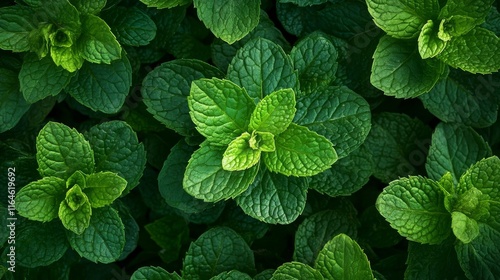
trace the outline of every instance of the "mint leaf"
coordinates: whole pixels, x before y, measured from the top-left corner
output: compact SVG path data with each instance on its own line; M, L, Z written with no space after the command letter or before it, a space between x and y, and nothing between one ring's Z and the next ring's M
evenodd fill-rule
M0 80L2 81L2 85L0 88L0 133L8 130L12 128L19 122L22 117L30 108L30 104L26 102L21 93L19 89L19 85L18 76L16 72L6 69L0 67Z
M142 267L135 271L132 275L130 279L133 280L181 280L181 278L176 272L170 273L160 267L156 267L151 266L147 267Z
M56 177L46 177L31 183L22 188L17 194L16 199L16 209L20 215L29 219L44 222L50 221L57 217L59 205L65 196L66 185L64 180Z
M135 187L139 182L146 164L146 155L144 145L139 142L137 135L129 125L122 121L110 121L92 127L85 135L89 142L95 154L95 171L108 171L116 173L122 178L126 180L126 189L122 192L127 193Z
M319 174L312 177L308 187L321 193L332 197L339 196L350 195L360 189L366 184L373 173L374 167L374 161L370 152L364 145L355 150L347 156L338 160L332 167Z
M100 172L91 174L86 177L86 186L82 188L84 192L88 198L90 204L93 208L97 208L105 206L110 204L122 194L123 190L125 190L127 183L125 179L112 172Z
M158 176L158 186L161 197L165 200L167 204L186 213L198 213L214 205L204 202L188 194L183 188L183 176L179 176L179 174L184 174L190 158L195 151L197 147L188 145L184 140L180 140L171 150Z
M460 265L469 279L494 279L500 272L499 266L497 265L500 260L500 247L497 245L500 244L500 236L498 228L494 228L486 224L480 223L479 226L479 235L469 243L465 244L459 241L455 246L455 247Z
M452 212L452 222L451 226L454 234L460 241L466 244L470 242L476 238L479 234L479 226L477 221L460 212Z
M221 163L223 158L224 148L212 145L205 141L198 150L194 152L186 168L183 181L184 190L196 198L201 199L207 202L216 202L224 199L233 198L239 195L247 189L249 185L253 182L258 170L258 166L256 165L248 169L241 171L228 171L223 169Z
M400 0L396 1L380 0L367 0L368 10L374 19L375 24L383 30L389 35L395 38L406 39L414 38L419 34L420 30L425 23L427 19L436 17L439 12L439 2L435 0L416 1Z
M35 31L36 27L34 22L32 22L33 16L33 10L28 7L20 5L14 5L0 8L0 49L9 50L16 52L22 52L30 50L30 33Z
M500 68L500 57L497 55L500 49L500 39L492 32L479 26L466 34L452 39L448 42L447 46L438 57L441 60L452 67L461 69L472 73L489 74L493 72L497 72Z
M318 88L326 86L330 84L334 81L338 66L338 54L337 50L330 40L318 32L303 39L294 46L290 54L295 67L298 71L301 90L307 92L311 92Z
M189 238L189 230L187 222L181 217L174 215L168 215L144 226L153 241L163 249L160 256L164 262L168 263L177 260L181 251L181 247Z
M61 220L64 227L69 230L77 234L81 234L89 225L92 213L91 206L87 197L82 191L80 185L75 185L70 188L66 193L66 197L60 204L58 215Z
M149 44L156 36L157 28L155 23L147 14L136 7L128 8L119 6L113 8L112 12L105 14L104 18L109 25L113 33L116 37L118 41L125 45L134 46L141 46Z
M85 63L73 78L65 89L68 93L80 103L94 110L110 114L118 112L123 105L132 83L132 71L130 63L125 55L120 59L112 62L109 65L105 64Z
M369 104L360 96L345 86L338 87L334 86L330 86L317 92L312 93L297 100L297 112L294 119L295 123L304 126L317 133L324 136L333 143L339 158L343 158L356 149L364 142L371 128L371 114Z
M182 60L175 60L164 63L157 67L146 76L142 83L141 93L148 110L156 119L171 129L184 136L190 136L194 134L195 128L194 124L191 120L187 100L190 91L191 83L195 80L214 77L222 78L224 74L216 68L202 61L184 59Z
M394 228L403 236L410 240L425 244L438 244L445 240L449 235L451 231L451 219L450 215L444 206L444 196L438 184L432 180L418 176L411 176L413 177L404 178L391 182L378 197L376 204L377 209L391 225Z
M61 67L55 65L55 64L48 56L39 60L35 54L29 54L25 56L23 65L19 74L20 89L26 101L30 103L34 103L49 96L55 96L60 93L69 82L74 74Z
M351 216L335 210L326 210L324 211L318 212L306 218L299 226L295 234L295 237L293 259L300 262L312 266L317 258L319 253L324 246L329 241L335 236L342 233L355 237L357 234L357 223L353 221Z
M311 6L316 5L318 5L329 2L331 0L279 0L280 3L292 3L301 7Z
M321 273L309 266L309 265L298 262L287 262L277 268L273 274L271 280L298 280L303 279L320 280L324 279Z
M453 0L445 2L446 3L441 10L439 16L440 19L458 15L459 16L464 16L475 19L474 26L483 23L490 10L493 0L481 0L477 1L465 0Z
M256 0L217 0L210 3L200 0L193 0L195 8L196 7L198 16L205 26L213 32L216 37L220 38L230 44L234 43L242 38L255 28L259 22L260 10L260 1Z
M500 175L497 171L500 166L500 160L497 156L493 156L481 160L476 163L470 167L460 179L459 184L459 188L462 189L463 188L469 190L474 188L484 194L488 196L488 200L491 200L491 203L500 203L500 191L498 187L498 182L500 182Z
M246 273L254 273L255 266L253 253L244 240L234 231L226 227L217 227L209 230L202 234L196 241L192 242L187 252L183 263L182 274L183 278L192 279L208 279L219 274L224 271L235 270Z
M158 9L162 9L166 8L168 9L173 8L179 6L190 4L192 0L140 0L141 2L145 4L149 7L153 7Z
M422 169L425 159L431 132L430 128L418 119L410 117L404 114L384 112L374 117L371 131L365 142L365 146L371 154L375 164L375 168L373 173L375 177L386 183L403 176L418 174L419 169ZM432 179L437 180L442 177Z
M431 90L437 82L446 69L445 64L435 59L431 59L423 60L418 52L417 47L413 41L407 40L398 40L386 35L381 38L373 56L374 58L370 80L373 86L383 91L385 95L394 96L397 98L412 98L418 96ZM445 54L445 49L444 51L440 54Z
M78 50L80 55L86 60L93 63L104 63L109 64L113 61L121 58L121 47L116 38L105 21L98 17L90 14L80 16L82 27L82 33L78 40Z
M125 237L124 226L119 216L117 211L110 207L99 208L94 209L89 225L82 234L76 234L71 232L67 235L72 248L76 250L79 255L91 261L95 262L110 263L115 261L119 258L125 243Z
M92 1L80 0L70 0L71 3L77 8L79 12L87 14L96 14L100 12L106 5L107 0L96 0Z
M298 80L298 75L294 68L292 60L290 58L279 45L266 39L259 38L250 41L239 50L229 66L227 73L227 78L241 87L246 89L250 97L257 101L269 94L283 88L291 88L297 92L299 87Z
M224 170L233 171L244 170L249 168L255 165L259 162L260 158L261 150L254 148L250 146L249 142L252 136L249 133L245 132L243 134L232 141L228 146L223 155L222 162L222 166Z
M310 176L315 175L329 168L338 158L336 153L330 141L324 137L304 127L292 123L288 126L287 130L275 137L276 151L264 154L264 162L269 170L287 175L300 176Z
M248 129L252 131L267 132L277 135L286 130L294 117L296 109L295 108L295 92L291 89L282 89L269 94L262 99L257 105L251 115L250 121Z
M192 83L190 94L188 101L192 121L196 124L197 129L207 140L215 145L227 145L233 139L237 137L247 130L251 114L255 107L254 103L247 94L244 88L241 88L232 82L227 80L213 79L203 79L197 80Z
M439 38L438 35L439 27L435 25L432 20L428 20L426 24L422 28L422 29L418 38L418 48L420 55L423 59L431 58L436 56L444 50L446 46L446 42Z
M69 245L66 240L65 230L58 221L53 221L48 223L44 223L25 221L16 226L16 251L16 261L20 265L30 268L35 268L41 266L46 266L51 264L62 258L65 253L68 249Z
M488 102L487 100L490 95L489 91L483 91L477 84L478 76L465 72L452 70L447 78L440 81L436 85L430 92L419 97L425 107L434 115L444 122L451 123L460 123L476 127L486 127L491 125L496 122L497 118L498 105L494 102Z
M360 246L348 236L344 234L339 234L328 242L320 252L316 261L314 268L320 272L326 279L337 279L341 280L360 279L374 279L367 256L363 252Z
M240 195L236 197L236 201L245 213L260 221L273 224L289 224L296 220L298 216L302 213L306 205L308 184L305 178L288 177L280 174L273 173L261 167L255 179L248 189ZM273 204L273 208L268 206Z
M229 271L223 272L209 279L212 280L252 280L252 276L251 278L248 274L240 272L236 270L233 270Z
M481 159L491 155L491 149L481 136L476 132L472 128L457 124L449 124L441 123L436 128L432 136L432 141L426 163L426 170L430 179L438 180L449 171L453 177L454 184L457 184L462 174L473 164Z
M37 136L36 143L37 152L36 156L39 167L38 171L44 177L54 176L62 179L66 179L76 171L82 171L83 173L90 174L94 172L94 154L88 142L83 135L63 124L52 122L48 122L42 129Z

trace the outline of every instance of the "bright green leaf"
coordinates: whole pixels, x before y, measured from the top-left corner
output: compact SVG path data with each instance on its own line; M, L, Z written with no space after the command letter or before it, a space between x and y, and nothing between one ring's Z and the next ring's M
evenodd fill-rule
M108 171L116 173L127 182L127 187L123 193L127 193L137 185L143 174L146 162L146 155L143 144L139 142L137 135L133 129L126 123L122 121L112 121L102 123L91 128L85 135L95 153L95 171Z
M179 6L190 4L193 0L140 0L141 2L145 4L149 7L157 8L158 9L162 9L166 8L168 9L173 8Z
M60 47L52 46L50 49L51 56L56 66L60 66L66 70L70 72L74 72L80 69L84 63L84 59L80 55L75 46L67 47Z
M408 39L416 37L419 33L422 27L428 19L436 17L439 11L439 2L435 0L414 1L406 0L388 1L390 0L367 0L368 10L374 19L374 22L389 35L395 38Z
M70 1L79 11L79 12L87 14L96 14L100 12L105 6L107 2L107 0L95 0L91 1L85 0L70 0Z
M253 274L255 266L253 253L244 240L234 231L226 227L216 227L204 232L196 241L192 242L186 254L183 264L182 272L183 278L194 279L207 280L225 271L233 270L237 270L241 272Z
M81 256L93 262L110 263L116 261L120 256L125 243L125 237L124 226L119 216L117 211L110 207L99 208L94 209L89 225L82 234L77 234L70 232L68 236L71 246Z
M368 259L359 245L347 235L343 234L339 234L328 242L320 252L316 261L314 268L320 272L326 279L351 280L360 280L375 279L373 276Z
M240 195L236 197L236 201L245 213L258 220L272 224L289 224L296 220L299 215L303 212L306 205L308 184L306 178L289 177L279 174L273 173L266 169L262 166L254 181L247 190Z
M290 88L297 92L299 87L298 80L298 75L294 67L291 59L278 44L263 38L259 38L250 41L239 50L229 66L227 73L227 78L241 87L246 89L250 97L257 101L269 94L283 88Z
M58 215L61 220L64 227L70 231L78 235L83 233L89 226L92 214L92 209L87 197L84 193L78 191L79 187L75 186L66 193L66 199L61 202L59 208Z
M235 171L244 170L249 168L255 165L259 162L260 158L261 151L257 149L252 148L249 143L251 139L251 135L245 131L243 134L232 141L228 146L223 155L222 162L222 166L224 170L231 171Z
M439 244L448 237L451 232L451 217L444 205L444 195L439 186L435 181L421 177L414 176L393 181L383 191L379 196L376 203L376 207L385 219L403 236L409 240L418 242L424 244Z
M111 31L109 26L100 18L96 16L88 14L89 15L81 15L82 27L83 31L78 40L78 50L80 55L86 60L92 63L102 63L109 64L113 61L121 58L121 47L113 33Z
M399 40L386 35L381 38L373 56L372 73L370 79L373 86L383 91L385 95L394 96L397 98L412 98L418 96L431 90L438 81L446 69L445 64L438 60L434 59L423 60L418 51L415 42L410 40ZM444 49L441 54L445 53Z
M324 137L304 127L292 123L284 132L275 137L276 151L264 154L264 162L269 170L287 175L300 176L310 176L315 175L329 168L338 158L336 153L332 146L331 142Z
M194 0L194 5L197 10L197 14L200 19L205 25L209 29L213 32L215 36L231 44L241 39L256 27L259 21L260 13L260 0L216 0L209 2L201 0Z
M470 167L460 179L459 186L460 188L464 188L469 190L473 188L477 189L483 194L487 195L489 200L493 200L496 203L500 203L500 190L498 186L500 179L500 174L498 171L500 168L500 160L497 156L493 156L481 160L476 163Z
M249 145L252 149L256 149L261 151L264 152L271 152L275 151L276 147L275 146L274 135L268 132L254 131L253 131L251 136L249 140Z
M79 170L87 174L94 173L94 154L88 142L83 135L63 124L52 122L48 122L42 129L38 135L36 141L37 152L36 156L39 167L40 174L44 177L53 176L66 179L76 171Z
M248 169L240 171L227 171L222 168L222 163L224 148L214 146L206 142L204 142L199 149L194 152L188 164L184 175L183 186L186 192L199 199L202 199L207 202L215 202L226 199L235 197L239 195L247 189L249 185L253 182L258 170L258 164Z
M460 212L452 212L452 222L451 226L454 234L460 241L466 244L470 242L476 238L479 234L479 226L476 220L472 219L466 215Z
M357 94L345 86L338 87L334 86L330 86L319 91L312 93L297 100L297 112L294 119L295 123L304 126L317 133L324 136L333 143L339 158L343 158L356 149L364 142L371 128L371 114L370 107L367 101Z
M129 92L132 82L132 71L130 62L124 55L121 59L111 62L111 64L98 64L86 62L73 78L65 89L72 97L85 106L90 108L95 111L99 111L110 114L118 112L122 107Z
M459 15L460 16L464 16L475 19L477 21L473 24L476 25L481 24L487 16L492 4L495 0L448 0L442 8L440 12L439 17L441 19Z
M121 195L127 184L127 181L123 178L114 173L110 172L100 172L91 174L86 177L86 185L83 189L83 191L87 196L91 206L94 208L102 207L110 204Z
M420 55L423 59L431 58L436 56L442 52L446 46L446 42L439 38L437 34L438 28L432 20L428 20L426 24L422 28L422 29L418 38L418 48Z
M271 280L299 280L303 279L318 280L322 280L324 279L321 273L309 266L309 265L298 262L287 262L277 268L272 277Z
M46 177L31 183L19 190L16 197L16 209L20 215L29 219L44 222L50 221L58 216L59 205L64 198L66 189L65 181L56 177Z
M0 8L0 49L7 50L11 50L15 52L22 52L30 50L29 38L31 32L35 32L36 27L34 22L32 22L33 16L33 10L29 7L21 5L17 5L13 6L9 6Z
M282 89L269 94L259 101L253 112L252 112L248 129L252 131L267 132L277 135L285 131L292 121L295 115L296 108L295 107L295 92L291 89Z
M36 55L28 54L24 59L23 65L19 74L20 88L26 101L30 103L34 103L49 96L55 96L60 93L69 82L74 73L68 71L61 67L56 66L52 60L48 57L38 59Z
M254 103L250 98L244 89L229 81L213 78L211 79L203 79L197 80L192 83L190 94L188 98L188 103L190 110L191 119L196 125L197 130L211 143L215 145L226 145L247 130L251 114L255 107Z

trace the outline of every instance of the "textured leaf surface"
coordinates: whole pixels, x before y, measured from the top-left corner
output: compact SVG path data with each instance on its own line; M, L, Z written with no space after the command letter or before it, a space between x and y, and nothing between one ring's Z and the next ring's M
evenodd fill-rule
M96 111L100 111L109 114L118 112L124 103L132 83L132 69L129 61L125 56L120 59L107 64L84 63L82 67L72 79L65 89L68 93L80 103Z
M389 35L396 38L407 39L416 37L420 31L421 27L425 24L427 19L436 17L439 12L439 4L437 0L426 0L422 1L400 0L394 1L384 0L367 0L368 10L374 19L374 22Z
M149 73L143 81L141 92L143 96L143 101L147 106L149 111L158 120L164 124L169 128L184 136L193 135L195 129L194 124L191 120L187 100L189 94L192 81L204 78L216 77L220 78L224 75L218 69L202 61L184 59L182 60L175 60L164 63Z
M431 58L436 56L444 50L446 46L446 42L442 40L438 37L438 27L432 20L428 20L426 24L422 28L422 29L418 38L418 48L420 55L423 59Z
M58 215L64 227L70 231L76 234L82 234L84 230L88 228L90 223L92 213L92 209L87 197L83 192L82 194L81 188L77 185L72 188L66 193L66 197L60 204Z
M279 45L266 39L259 38L248 42L236 54L228 68L227 78L241 87L246 89L250 97L257 101L269 94L280 89L287 88L292 88L296 93L298 89L298 75L294 68L292 60Z
M44 177L53 176L66 179L75 172L79 170L87 174L93 173L94 169L94 154L88 142L83 135L63 124L53 122L49 122L41 130L37 137L36 144L37 152L36 156L39 167L40 174Z
M328 242L320 252L315 264L315 269L319 271L326 279L355 280L374 279L367 256L363 252L359 245L348 236L344 234L339 234Z
M215 145L226 145L247 130L251 114L255 107L254 103L247 94L244 88L241 88L230 81L213 78L214 79L201 79L193 82L191 88L190 96L188 98L188 102L191 118L196 125L197 130L211 143Z
M329 168L338 158L335 150L334 150L330 141L324 137L304 127L292 123L284 132L275 137L276 151L264 154L264 162L269 170L287 175L300 176L308 176L315 175Z
M293 259L299 262L313 266L318 255L328 241L329 241L338 234L343 233L355 237L357 234L357 223L353 220L351 216L339 211L331 210L325 210L308 217L300 224L295 234L294 250Z
M16 209L20 215L29 219L44 222L50 221L58 216L59 205L65 196L66 186L64 180L56 177L46 177L31 183L19 190L16 197Z
M50 51L51 56L56 66L60 66L66 70L70 72L74 72L80 69L84 62L84 58L82 57L77 49L76 44L69 47L65 47L51 46Z
M19 265L26 267L33 268L40 266L46 266L59 260L65 253L69 247L66 238L65 230L61 225L59 221L53 221L48 223L30 222L27 221L20 224L16 228L16 241L15 245L16 261Z
M107 2L107 0L96 0L92 1L80 0L70 0L71 3L82 13L92 14L96 14L100 12L105 6Z
M448 237L451 232L451 217L444 205L444 195L435 181L421 177L414 176L407 178L400 179L390 183L379 196L376 203L376 207L385 219L403 236L409 240L418 242L424 244L439 244Z
M252 280L252 276L251 278L248 274L240 272L236 270L233 270L229 271L223 272L209 279L212 280Z
M196 241L192 242L186 254L183 264L182 272L183 278L194 279L209 279L224 271L235 270L246 273L251 273L255 270L255 266L253 253L244 240L234 231L226 227L217 227L209 230L202 234Z
M157 28L153 20L145 13L136 7L128 8L118 6L113 8L112 12L108 13L104 18L109 25L113 33L118 41L125 45L136 46L141 46L149 44L156 36Z
M108 64L112 61L120 58L122 49L116 38L105 21L98 17L90 14L80 16L83 31L78 40L78 44L79 54L86 60L93 63L104 63Z
M345 86L339 87L332 86L302 97L297 102L297 112L293 121L298 124L304 126L317 133L324 136L333 143L339 158L343 158L356 149L364 142L371 128L371 114L369 104L360 96Z
M34 55L26 55L23 65L19 74L20 88L26 101L33 103L49 96L55 96L60 93L69 82L74 73L68 72L64 68L56 66L49 56L40 60Z
M174 7L188 4L192 2L192 0L141 0L141 2L145 4L149 7L152 7L160 9L168 8L169 9Z
M92 127L85 136L86 136L95 154L96 171L108 171L116 173L127 181L127 187L124 193L128 193L132 189L138 184L141 177L142 177L146 162L146 155L144 147L139 141L135 132L128 124L122 121L110 121Z
M308 265L298 262L289 262L279 266L273 274L271 280L298 280L303 279L320 280L324 279L321 273L316 270Z
M125 243L125 237L124 226L119 216L117 211L110 207L104 207L102 208L94 209L89 227L80 235L69 233L68 238L72 248L76 250L79 255L93 262L110 263L115 261L119 258Z
M226 199L235 197L239 195L247 189L249 185L253 182L258 170L258 165L242 171L227 171L222 168L222 161L224 150L223 148L211 145L206 142L204 142L199 149L194 152L186 168L183 181L184 190L196 198L201 199L207 202L215 202Z
M423 60L420 55L417 49L417 45L412 40L401 40L393 38L389 36L385 36L381 38L373 56L372 73L370 79L373 86L383 91L385 95L394 96L397 98L412 98L427 92L431 90L438 81L445 69L445 64L436 59L431 59Z
M8 69L0 68L0 80L2 81L2 85L0 88L0 132L6 131L14 127L19 121L22 117L30 108L30 104L26 102L19 88L19 84L18 77L17 73Z
M27 6L16 5L5 7L0 8L0 49L9 50L20 52L28 51L30 48L29 40L30 32L37 28L32 21L33 10Z
M382 113L374 117L372 128L369 135L366 140L365 145L368 150L372 155L375 165L374 176L387 183L399 177L415 174L418 174L418 170L422 169L430 140L431 133L430 128L421 121L403 114L391 113Z
M84 189L83 189L88 198L90 203L93 208L97 208L105 206L110 204L121 195L127 184L127 181L123 178L114 173L110 172L98 172L88 175L86 178L86 185Z
M466 34L458 37L451 40L443 51L438 57L439 59L453 67L458 68L472 73L489 74L493 72L497 72L500 68L500 57L498 54L500 50L500 39L492 32L483 28L477 27Z
M212 31L216 37L220 38L230 44L234 43L242 38L255 28L259 22L260 10L260 1L256 0L217 0L210 2L199 0L194 0L194 6L196 7L198 16L208 29Z
M492 96L493 92L486 88L480 87L477 83L479 77L465 72L451 71L449 76L445 79L437 83L435 87L430 92L419 97L422 101L425 107L434 115L444 122L451 123L460 123L476 127L486 127L492 125L497 119L498 104L488 101Z
M481 136L471 128L462 125L454 124L446 124L442 123L437 126L432 136L432 141L426 163L426 168L428 175L431 179L438 180L447 172L451 172L454 182L457 183L461 175L473 164L481 159L491 155L491 149Z
M256 149L252 148L249 143L251 136L249 133L245 132L240 136L233 140L228 146L223 155L222 162L222 166L224 170L231 171L245 170L255 165L259 162L260 158L261 151Z
M151 266L147 267L142 267L137 270L132 274L131 279L132 280L181 280L181 278L176 272L170 273L160 267L156 267Z
M284 131L285 131L292 121L294 117L296 109L295 108L295 92L291 89L281 89L266 96L258 103L251 115L249 126L249 130L253 131L254 130L262 132L269 132L276 136Z
M477 20L476 25L482 23L490 10L493 0L480 0L476 1L470 0L453 0L451 1L447 1L440 12L439 17L442 18L447 18L456 15L465 16L473 18Z
M236 198L236 201L245 213L260 221L273 224L288 224L294 221L303 211L306 205L307 195L307 180L304 178L288 177L283 175L270 172L262 167L254 181L246 191Z

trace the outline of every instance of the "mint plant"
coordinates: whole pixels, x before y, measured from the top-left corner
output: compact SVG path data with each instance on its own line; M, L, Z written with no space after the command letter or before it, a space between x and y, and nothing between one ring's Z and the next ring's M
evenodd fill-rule
M478 1L471 3L464 1L446 1L444 5L439 1L426 1L422 3L415 3L407 1L399 1L395 3L367 0L368 9L376 24L388 34L381 38L374 55L371 79L372 84L389 95L401 98L409 98L418 96L431 90L442 77L447 75L447 65L473 73L488 74L500 70L500 61L496 52L500 45L500 40L494 32L488 30L481 26L490 12L493 1ZM408 79L410 73L415 77L417 79Z

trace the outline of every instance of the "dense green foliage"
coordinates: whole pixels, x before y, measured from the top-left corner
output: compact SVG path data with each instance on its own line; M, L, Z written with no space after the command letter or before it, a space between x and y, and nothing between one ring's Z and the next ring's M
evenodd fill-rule
M0 2L0 180L3 196L0 200L1 279L76 279L189 280L368 279L497 279L500 271L500 123L497 118L500 101L500 2L493 0L114 0L18 0Z

